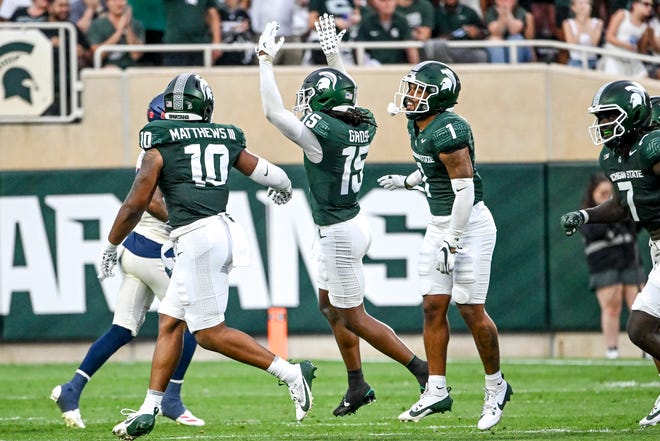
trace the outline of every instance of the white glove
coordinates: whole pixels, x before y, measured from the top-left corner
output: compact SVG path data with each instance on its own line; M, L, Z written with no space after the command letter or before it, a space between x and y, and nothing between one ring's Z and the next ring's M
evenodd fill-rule
M379 177L377 181L380 186L388 190L393 190L401 188L405 188L405 182L406 176L400 175L387 175Z
M284 37L281 37L276 43L275 39L280 25L276 21L272 21L267 23L263 32L260 36L257 47L254 49L260 61L267 61L272 62L275 56L282 46L284 42Z
M436 257L436 269L444 274L451 274L454 268L455 261L457 252L459 248L457 244L451 245L449 241L445 239L442 241L442 245L438 251Z
M315 27L317 31L322 51L325 55L332 54L337 54L339 45L346 31L347 30L343 30L337 34L334 16L324 13L315 23Z
M110 243L111 242L106 242L100 260L99 269L100 267L100 273L98 274L98 278L101 282L107 278L114 276L113 270L118 261L117 250L117 246Z
M288 188L283 190L278 190L273 188L269 188L267 192L267 196L277 205L281 205L285 204L291 200L292 196L292 187L290 183Z

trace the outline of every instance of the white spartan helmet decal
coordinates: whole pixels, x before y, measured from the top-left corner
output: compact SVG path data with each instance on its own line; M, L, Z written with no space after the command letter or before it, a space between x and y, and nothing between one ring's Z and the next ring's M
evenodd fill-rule
M332 72L324 71L319 73L320 77L316 84L317 90L323 90L330 89L334 90L337 82L337 76Z
M450 90L451 92L455 92L457 81L455 76L453 72L449 69L441 69L441 72L446 76L441 82L440 87L440 91L446 90Z
M199 80L200 88L203 94L205 101L212 101L214 100L212 91L209 85L206 80L201 77L197 76Z
M630 98L630 102L632 110L633 109L644 104L645 104L645 95L643 91L639 86L635 85L631 85L624 88L631 93Z

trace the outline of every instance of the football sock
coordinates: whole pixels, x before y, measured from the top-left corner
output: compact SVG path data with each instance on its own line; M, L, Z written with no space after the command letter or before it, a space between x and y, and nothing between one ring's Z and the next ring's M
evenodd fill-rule
M171 418L176 419L184 413L186 409L182 402L180 394L183 380L175 380L172 378L169 382L163 397L161 406L162 414Z
M503 378L501 371L497 371L496 373L488 375L487 373L485 376L485 384L487 388L491 388L492 389L496 388L501 385Z
M183 347L181 356L175 371L171 378L174 380L183 380L186 372L192 360L197 344L194 336L187 329L184 333L183 342Z
M81 392L86 385L90 378L84 371L78 369L69 383L71 385L72 389L76 391Z
M362 369L351 371L347 371L348 377L348 386L349 390L355 390L359 389L362 385L366 383L363 374Z
M59 408L64 412L70 411L79 408L79 400L83 389L89 380L89 376L80 370L77 370L72 380L61 385L61 391L57 403Z
M428 390L431 394L439 396L444 396L448 394L446 386L446 376L442 375L429 375L428 380Z
M163 396L163 392L156 391L149 389L145 398L145 400L137 413L144 414L149 414L153 415L154 411L154 408L160 408Z
M299 376L300 370L298 366L290 363L276 355L271 364L267 369L267 372L271 374L280 380L288 384L294 381Z
M416 378L420 386L424 387L426 385L428 378L428 363L425 361L420 359L415 355L406 366L406 367Z
M132 340L133 338L131 331L123 327L117 325L113 325L110 329L95 341L90 347L85 357L79 366L79 370L85 373L90 377L94 375L97 370L120 348Z

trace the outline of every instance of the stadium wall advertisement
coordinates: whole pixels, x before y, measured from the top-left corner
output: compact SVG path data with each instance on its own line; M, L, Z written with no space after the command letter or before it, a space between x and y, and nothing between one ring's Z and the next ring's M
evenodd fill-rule
M95 268L105 237L134 176L132 169L13 172L0 172L0 321L2 341L10 342L83 340L96 338L111 322L120 275L99 283ZM485 164L478 169L486 184L485 200L498 224L498 241L494 255L488 309L502 331L598 330L598 305L589 291L581 239L564 237L558 224L559 214L577 207L588 175L596 170L596 164ZM315 231L305 190L307 185L303 166L284 166L294 185L294 198L286 206L276 206L266 198L265 190L234 170L228 212L243 225L252 250L249 266L234 269L230 276L231 290L227 316L228 323L255 335L266 333L266 309L271 306L287 306L290 334L329 333L327 324L317 309L313 249ZM417 292L416 261L429 213L423 194L415 191L388 191L377 187L376 178L387 173L409 174L415 167L411 164L369 164L363 175L361 206L372 227L372 243L365 261L367 310L400 332L420 333L422 328L421 298ZM156 318L148 318L140 335L153 336L157 331ZM456 310L451 308L450 319L453 331L466 331Z

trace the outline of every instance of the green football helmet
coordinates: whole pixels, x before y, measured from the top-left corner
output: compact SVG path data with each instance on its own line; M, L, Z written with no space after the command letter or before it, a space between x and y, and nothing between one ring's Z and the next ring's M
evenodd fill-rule
M592 140L595 145L605 144L611 148L617 148L625 137L649 126L651 119L651 107L649 95L643 86L636 82L625 80L620 80L604 84L596 93L588 111L596 116L594 123L588 128ZM600 123L599 119L605 114L613 114L616 118L608 122Z
M340 106L351 107L355 106L357 95L357 88L356 84L351 77L335 69L329 68L322 68L313 72L306 77L296 95L296 103L292 110L299 115L302 115L316 111L330 110Z
M656 130L660 129L660 96L650 96L651 113L652 111L651 121L649 125L650 129Z
M191 73L182 73L173 78L164 91L165 119L170 120L177 120L210 122L212 118L214 109L214 98L213 93L208 83L201 76Z
M443 63L435 61L425 61L413 67L403 78L400 83L399 89L394 98L394 107L390 107L392 113L405 112L408 119L417 120L432 115L441 113L453 107L457 102L461 87L460 79L450 67ZM406 106L409 102L416 103L413 109Z

